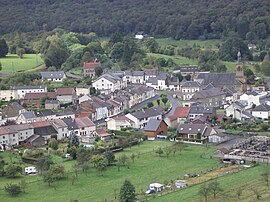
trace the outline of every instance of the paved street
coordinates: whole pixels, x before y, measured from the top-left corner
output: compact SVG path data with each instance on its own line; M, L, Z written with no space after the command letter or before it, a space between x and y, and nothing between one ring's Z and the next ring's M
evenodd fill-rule
M171 103L172 107L170 111L168 112L166 116L170 116L170 115L174 114L176 108L180 106L180 102L179 104L177 97L176 99L174 98L173 97L174 92L168 92L167 96L170 103Z

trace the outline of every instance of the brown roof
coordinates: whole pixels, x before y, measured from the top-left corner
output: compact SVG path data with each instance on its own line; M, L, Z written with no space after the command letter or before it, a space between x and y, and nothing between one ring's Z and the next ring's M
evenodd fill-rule
M63 120L59 119L56 119L51 122L58 128L68 127L67 126L67 125Z
M48 121L43 121L39 122L34 122L29 124L31 125L35 128L37 128L51 126L51 123Z
M174 113L176 115L178 116L176 117L183 118L187 118L189 113L190 108L188 107L177 107Z
M94 69L94 68L99 66L102 64L99 62L85 62L83 68L86 69Z
M0 135L4 135L9 133L9 132L6 128L2 127L0 127Z
M172 121L177 119L179 117L175 114L168 116L168 119Z
M101 129L95 131L97 132L99 136L104 137L112 136L113 135L106 132L108 131Z
M56 93L54 92L43 92L41 93L26 93L25 97L23 98L26 100L39 100L43 97L47 96L51 99L55 99L56 97Z
M77 117L79 118L75 118L75 122L76 124L79 128L84 127L91 127L96 125L87 117L80 117L82 118Z
M124 116L118 116L120 117L115 117L112 119L117 120L121 120L126 121L124 120L129 121L131 120L127 117L125 116Z
M74 89L72 88L58 88L56 92L57 95L72 95L74 91Z

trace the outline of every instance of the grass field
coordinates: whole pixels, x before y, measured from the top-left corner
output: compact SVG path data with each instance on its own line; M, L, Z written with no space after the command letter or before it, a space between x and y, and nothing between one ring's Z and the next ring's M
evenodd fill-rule
M176 40L169 38L159 38L155 40L160 44L158 45L173 45L181 47L185 47L188 46L193 47L194 45L199 46L203 49L207 49L218 50L217 46L220 42L221 44L221 40Z
M34 68L43 64L43 60L41 59L40 55L32 54L24 54L24 55L23 59L18 58L16 54L9 54L4 58L0 58L0 62L2 63L2 71L0 72L5 73L14 72L30 70Z
M222 193L218 194L217 198L215 199L211 196L208 201L220 202L237 201L247 202L248 201L252 202L253 201L257 201L255 194L253 192L254 188L258 190L262 197L261 197L260 201L270 201L270 191L265 182L262 181L260 176L264 168L265 170L266 165L261 165L245 170L241 171L237 173L227 175L218 179L218 181L224 190ZM192 201L204 201L202 197L198 195L200 185L196 185L186 189L177 191L173 193L151 200L151 201L156 202L161 202L165 201L176 202L183 201L187 202ZM239 200L237 197L236 192L240 187L243 191Z
M183 175L188 172L204 173L211 169L216 168L220 166L217 159L209 158L215 149L216 148L207 148L203 146L188 146L181 154L177 153L175 156L171 155L168 159L164 156L160 157L153 151L159 147L171 146L174 143L162 141L156 141L154 142L144 142L139 146L135 146L130 149L126 149L123 153L129 156L134 153L137 157L134 164L130 161L130 168L125 167L119 172L117 171L117 167L110 167L104 174L104 176L99 176L97 172L93 169L89 172L87 176L84 174L79 174L78 181L72 186L70 180L63 180L56 183L56 190L50 187L41 180L29 184L27 192L16 198L11 198L1 190L0 192L1 200L6 201L53 201L57 198L57 202L65 201L69 201L72 199L77 199L81 202L86 201L101 201L114 199L115 193L118 195L121 186L124 180L128 179L133 183L136 188L137 193L145 192L150 182L157 182L164 183L164 182L183 178ZM11 179L1 178L0 187L3 187ZM26 176L27 181L40 180L40 177L30 177ZM68 163L68 167L71 167L71 165L74 161L63 163ZM121 153L117 153L116 156L121 155Z

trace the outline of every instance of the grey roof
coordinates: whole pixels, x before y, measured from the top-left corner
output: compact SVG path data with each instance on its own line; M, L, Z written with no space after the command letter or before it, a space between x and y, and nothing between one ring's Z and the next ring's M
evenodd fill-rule
M152 117L160 115L162 115L161 112L158 111L158 110L151 108L143 110L142 110L132 113L132 115L138 119L140 119Z
M44 78L54 79L57 78L64 78L65 74L63 71L50 71L46 72L40 72L40 73L43 79Z
M215 86L222 85L231 85L240 84L240 83L236 78L236 74L234 73L199 73L199 74L196 79L202 79L203 81L203 85L207 85L211 83Z
M195 81L188 81L184 82L181 86L182 87L200 87L201 86L199 82Z
M194 98L199 97L203 97L205 98L219 96L224 94L226 93L220 90L222 89L218 88L212 88L210 89L204 90L197 92L196 93L193 97Z
M27 111L21 114L27 119L35 118L36 116L34 112L30 111Z
M156 131L157 130L159 126L162 121L163 120L151 119L150 119L144 129L146 131Z
M150 77L146 82L146 83L150 83L154 85L157 85L158 83L158 78L156 77Z
M68 130L75 130L79 129L75 122L76 121L70 118L65 118L63 119L62 119L66 124L68 126Z
M240 103L240 100L237 101L236 101L232 104L235 104L239 106L240 108L244 109L247 105L249 103L245 102L243 102L241 101Z
M157 79L160 80L166 80L168 78L168 74L165 72L159 72L157 76Z
M10 89L13 90L17 90L32 89L44 89L47 87L43 85L39 85L41 86L11 86Z
M17 102L13 102L11 105L16 109L18 110L22 110L25 108L23 107Z
M181 71L179 72L185 73L189 73L198 72L198 67L196 66L180 66L178 69Z
M196 134L200 133L204 136L209 136L211 132L212 128L211 127L204 124L180 124L177 129L177 131L181 134Z
M214 112L214 107L209 107L195 106L191 106L190 109L189 114L213 114Z
M255 91L253 91L245 93L248 95L251 95L256 96L260 94Z
M75 113L73 111L69 110L62 110L64 111L56 112L56 116L63 116L74 115Z
M53 110L47 109L48 110L44 110L35 112L35 115L38 117L49 116L56 115L56 114Z
M58 104L61 103L57 100L47 100L46 99L45 104Z
M103 78L108 80L112 82L113 83L117 83L117 81L122 81L122 79L120 77L113 73L108 73L104 74L97 79L98 80Z
M127 71L126 70L125 75L130 76L144 76L145 74L145 72L143 71Z
M252 110L255 111L268 111L266 112L270 111L270 106L266 104L262 104L257 106Z

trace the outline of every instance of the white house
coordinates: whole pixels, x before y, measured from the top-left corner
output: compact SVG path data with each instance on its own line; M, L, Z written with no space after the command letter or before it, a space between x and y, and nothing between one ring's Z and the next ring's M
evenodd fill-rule
M13 90L17 91L18 97L19 99L23 99L26 94L29 93L38 93L47 92L47 88L48 87L40 85L42 86L13 86L12 85L11 90Z
M162 118L162 113L156 109L155 108L151 108L143 110L132 113L126 114L126 117L130 119L130 120L134 122L134 128L144 128L150 119L156 119L161 120Z
M125 71L125 74L123 78L123 81L128 83L139 84L144 84L145 82L145 75L144 71Z
M61 140L65 138L69 137L68 125L61 119L56 119L52 121L51 120L52 125L57 132L57 140Z
M257 106L252 110L252 115L257 118L262 119L269 119L270 115L270 106L266 104L261 104Z
M17 90L0 90L0 100L5 101L9 101L13 99L14 100L20 99L19 98Z
M166 72L159 72L159 74L155 77L151 77L146 81L146 85L152 87L157 90L167 90L168 86L168 76Z
M76 97L76 92L74 88L58 88L56 92L57 96L57 100L62 104L73 103L73 105L76 101L77 95Z
M95 80L92 85L93 87L103 93L107 94L116 91L114 90L119 90L125 87L126 87L126 82L122 81L122 77L121 79L118 75L111 73L108 73L104 74Z
M237 101L233 103L232 104L225 108L225 113L227 117L235 118L241 120L246 119L250 119L252 118L252 114L249 113L246 108L248 106L240 102Z
M248 103L248 107L251 108L255 103L256 107L258 105L260 105L260 99L264 98L267 94L267 92L262 92L258 93L254 91L250 92L248 92L243 94L243 95L240 96L240 100L246 101Z
M188 81L181 84L180 89L181 87L181 92L183 95L183 100L190 100L195 93L200 91L201 89L201 84L199 82L195 81Z
M40 72L41 78L42 76L42 81L46 81L45 80L53 82L62 82L66 77L65 73L62 71L53 71L49 72Z
M107 121L107 129L110 130L121 130L121 128L133 127L133 123L128 117L124 116L118 116L120 117L109 118Z
M97 134L96 133L96 125L87 117L84 117L80 118L75 118L75 123L79 129L79 133L82 142L86 142L89 143L94 142L95 138Z

